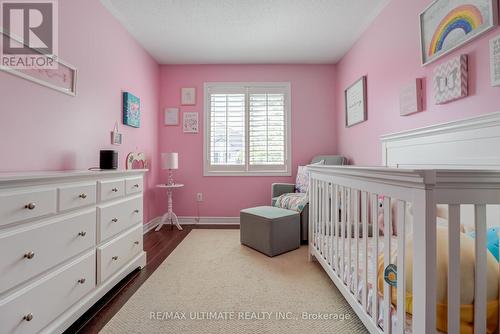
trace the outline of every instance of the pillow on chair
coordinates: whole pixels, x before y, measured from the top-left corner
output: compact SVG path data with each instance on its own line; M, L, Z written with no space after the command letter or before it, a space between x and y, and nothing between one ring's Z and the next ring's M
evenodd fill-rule
M309 173L307 169L307 166L298 166L298 170L296 179L295 188L297 193L306 193L308 192L309 184ZM322 165L324 164L324 160L319 161L319 162L311 164L312 165Z

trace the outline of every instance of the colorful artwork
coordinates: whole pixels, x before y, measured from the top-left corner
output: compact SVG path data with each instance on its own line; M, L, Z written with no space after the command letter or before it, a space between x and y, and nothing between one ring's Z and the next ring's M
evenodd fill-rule
M494 0L436 0L420 15L421 29L422 57L422 61L424 65L429 63L465 43L496 25L497 17Z
M460 98L466 97L468 94L468 64L466 55L462 55L456 57L445 63L435 68L434 73L434 80L433 85L436 104L442 104L453 101Z
M148 168L148 164L145 153L141 152L130 152L127 157L126 165L126 169L146 169Z
M127 92L123 92L123 124L138 128L140 127L140 99L132 94Z

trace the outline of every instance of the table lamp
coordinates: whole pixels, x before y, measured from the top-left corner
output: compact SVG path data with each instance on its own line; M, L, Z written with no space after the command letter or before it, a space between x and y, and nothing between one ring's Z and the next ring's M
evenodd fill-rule
M174 169L178 169L178 153L174 152L169 152L167 153L162 153L161 158L162 169L164 170L168 170L168 185L172 185L174 184L173 175L173 171Z

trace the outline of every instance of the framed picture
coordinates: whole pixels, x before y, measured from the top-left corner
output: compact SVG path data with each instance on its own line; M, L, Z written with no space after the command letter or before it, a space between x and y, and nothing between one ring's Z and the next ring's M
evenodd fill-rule
M196 89L194 88L182 88L181 91L181 105L195 105L196 103Z
M179 123L179 109L177 108L166 108L164 111L164 125L178 125Z
M198 112L184 112L183 115L183 132L186 133L198 133L199 131L199 127Z
M447 54L496 26L498 21L498 0L462 0L458 1L442 0L434 0L420 15L420 27L421 53L422 63L424 66Z
M49 68L16 69L6 66L0 65L0 70L5 72L30 81L37 84L53 89L71 96L76 96L77 90L77 71L76 67L57 57L45 55L46 59L50 59L57 64L57 68L47 69ZM14 40L21 44L25 44L20 39L14 36L10 36L3 29L0 33L0 38L5 38L2 35ZM43 55L38 49L30 48L33 50Z
M494 86L500 86L500 35L490 40L490 61L491 81L491 85Z
M140 120L141 116L140 109L140 99L134 95L128 92L123 92L123 124L138 128L140 127Z
M435 103L438 104L443 104L468 96L468 59L467 55L460 55L438 66L434 70L434 74L433 83Z
M364 76L358 80L345 90L345 111L346 127L350 127L356 124L366 121L367 117L366 90L366 76Z
M422 111L423 107L423 88L422 79L418 78L413 80L405 86L400 90L400 116L406 116Z

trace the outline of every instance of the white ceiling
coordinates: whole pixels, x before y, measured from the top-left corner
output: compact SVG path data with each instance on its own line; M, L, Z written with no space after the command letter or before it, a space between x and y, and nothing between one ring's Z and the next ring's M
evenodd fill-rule
M161 64L242 64L335 63L344 55L383 8L390 0L140 0L100 0L104 5L125 27L146 50Z

